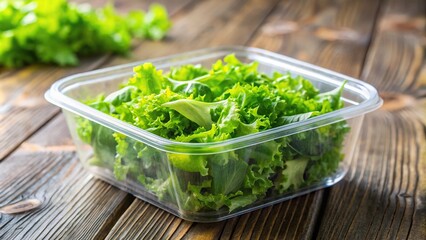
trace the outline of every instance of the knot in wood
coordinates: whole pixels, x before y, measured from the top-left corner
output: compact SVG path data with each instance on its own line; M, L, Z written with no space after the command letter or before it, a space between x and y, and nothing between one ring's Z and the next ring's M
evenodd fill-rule
M262 32L267 35L272 36L276 36L288 34L293 32L299 30L299 25L297 22L291 21L276 21L265 24L262 28Z
M27 199L8 205L4 206L0 208L0 213L7 214L16 214L26 212L37 208L41 206L42 202L40 200L36 199Z
M314 31L314 35L319 38L323 40L332 41L345 41L360 42L364 42L368 39L367 38L358 32L348 28L337 28L323 27L319 27Z
M391 30L395 31L416 32L422 32L426 26L426 18L424 17L411 17L406 15L398 14L392 14L382 19L379 25L380 30Z
M391 92L381 92L380 95L382 98L384 103L381 109L388 111L398 111L405 108L412 106L415 102L415 98L413 96L409 95Z

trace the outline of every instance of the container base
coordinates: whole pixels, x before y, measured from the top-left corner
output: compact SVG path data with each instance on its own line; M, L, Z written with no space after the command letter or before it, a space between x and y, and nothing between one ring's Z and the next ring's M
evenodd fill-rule
M289 192L285 194L265 198L253 204L237 210L234 212L229 212L224 210L220 211L199 212L179 211L177 205L168 204L160 201L154 194L141 187L140 184L127 179L127 180L120 182L110 176L113 176L112 172L104 168L92 166L85 168L97 178L110 184L124 191L129 193L142 200L147 202L184 220L193 222L208 223L217 222L225 220L244 214L282 202L288 200L331 186L343 179L347 172L344 168L338 170L335 174L330 177L326 178L322 181L308 187L299 189L297 192Z

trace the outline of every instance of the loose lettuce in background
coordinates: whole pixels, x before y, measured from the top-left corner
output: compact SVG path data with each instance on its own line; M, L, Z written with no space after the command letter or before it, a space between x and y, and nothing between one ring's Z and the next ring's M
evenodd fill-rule
M157 40L162 39L171 26L166 9L160 5L154 3L146 13L140 10L131 12L126 16L117 15L112 4L100 9L93 9L87 4L76 5L63 0L1 0L0 5L0 66L17 67L33 63L52 63L60 65L77 65L79 56L106 53L128 54L131 46L131 41L134 37Z
M246 64L242 63L233 55L228 55L222 60L218 60L210 70L197 65L188 65L171 69L169 73L164 73L148 62L134 68L134 76L119 90L107 96L101 96L85 103L103 112L165 138L183 142L199 143L216 142L250 134L276 127L301 121L336 110L343 106L340 96L344 85L326 93L321 93L307 80L299 76L295 77L288 74L276 73L271 76L258 72L256 62ZM77 131L83 141L93 146L96 160L91 163L110 168L118 180L123 180L127 177L138 181L161 200L165 202L179 203L186 211L203 211L225 209L229 211L243 207L263 198L277 196L313 184L334 173L343 157L341 151L344 138L349 129L345 121L342 121L279 139L228 152L203 155L191 154L162 153L157 150L118 133L113 133L98 125L80 118ZM168 167L169 163L172 167L172 172Z

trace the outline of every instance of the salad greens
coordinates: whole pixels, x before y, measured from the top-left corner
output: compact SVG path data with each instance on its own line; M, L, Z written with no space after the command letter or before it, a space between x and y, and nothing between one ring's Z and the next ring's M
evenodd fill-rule
M200 65L188 65L172 68L165 74L150 63L146 63L134 68L134 75L123 85L121 89L106 96L102 95L85 103L90 106L112 116L165 138L181 142L198 143L218 142L301 121L337 110L343 106L341 95L344 84L329 92L321 93L306 79L300 76L294 77L287 73L275 73L270 76L258 71L258 62L244 63L231 54L213 64L210 70ZM232 211L268 197L273 197L311 185L331 176L337 171L339 163L343 159L342 149L344 137L349 130L346 120L248 147L226 152L206 154L182 154L162 152L119 133L115 133L108 129L86 119L77 118L77 131L82 141L93 146L94 157L89 164L105 167L112 170L117 180L131 179L138 182L164 202L178 204L180 208L191 212L217 210Z
M171 26L166 9L158 4L152 4L148 12L138 11L132 11L126 16L118 15L111 4L101 9L94 10L87 4L76 5L63 0L1 0L0 5L0 66L17 67L37 62L46 63L54 63L60 65L75 65L79 62L77 56L104 53L128 54L132 38L136 37L157 40L162 39Z

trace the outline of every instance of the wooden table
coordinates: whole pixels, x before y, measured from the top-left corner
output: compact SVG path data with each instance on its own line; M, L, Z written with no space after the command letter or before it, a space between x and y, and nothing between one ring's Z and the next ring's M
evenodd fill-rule
M0 239L158 239L162 238L183 239L306 239L310 238L333 239L426 239L426 73L425 0L344 0L300 1L258 0L200 1L190 0L172 1L162 0L171 14L174 26L166 40L161 42L142 42L134 48L132 57L100 56L83 60L80 66L72 68L35 65L13 70L2 69L0 75L0 206L24 199L35 198L44 201L40 209L16 215L0 214ZM378 88L385 102L382 108L366 116L351 168L344 180L332 187L222 222L211 224L190 223L173 216L93 177L81 168L60 109L46 102L43 95L53 82L67 75L113 65L216 45L247 45L266 49L322 66L366 81ZM146 9L148 2L116 0L115 6L124 12L134 8ZM107 1L94 1L93 5L101 5Z

